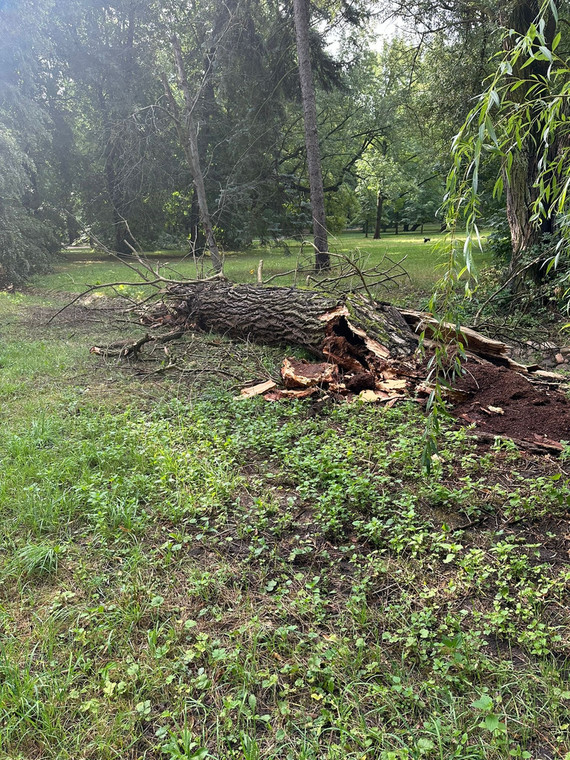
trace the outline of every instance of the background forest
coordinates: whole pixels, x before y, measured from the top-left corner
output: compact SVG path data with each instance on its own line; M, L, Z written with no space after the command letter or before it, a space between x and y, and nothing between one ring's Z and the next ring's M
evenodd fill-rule
M171 41L174 34L179 41L191 96L208 203L217 240L226 251L247 248L254 239L266 242L307 233L311 222L302 111L291 5L251 0L157 4L127 0L110 5L83 0L29 1L3 3L0 46L1 262L4 279L15 281L48 267L61 246L92 235L118 253L128 253L135 240L143 249L191 247L199 253L204 247L194 183L163 81L180 93ZM310 43L315 83L327 226L333 234L354 225L378 237L383 229L416 230L437 219L451 162L450 146L493 65L489 58L501 48L501 28L530 3L459 2L450 4L420 3L381 9L369 2L325 2L311 5ZM389 15L410 31L404 36L380 42L375 36L378 19ZM483 177L485 218L505 228L504 201L494 201Z

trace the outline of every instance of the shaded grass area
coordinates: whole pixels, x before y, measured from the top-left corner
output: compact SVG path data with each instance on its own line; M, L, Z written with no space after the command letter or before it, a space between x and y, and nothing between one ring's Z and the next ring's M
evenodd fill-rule
M86 348L111 330L124 334L129 325L78 311L47 327L41 296L2 295L0 467L0 753L12 758L171 758L412 759L564 758L569 750L569 502L566 460L534 459L501 442L487 451L476 450L463 430L448 430L430 476L419 470L424 419L414 403L388 409L366 405L245 402L232 398L242 377L203 374L174 379L133 374L140 369L90 356ZM187 348L215 368L238 359L245 374L272 372L279 354L203 335Z
M423 233L386 233L377 241L356 232L349 232L330 239L330 248L333 253L344 254L352 253L357 250L363 254L370 266L377 266L387 257L396 261L404 259L403 265L410 279L399 279L397 285L384 292L394 301L409 299L412 293L427 293L441 274L441 267L445 258L442 250L435 250L434 246L445 237L434 228ZM269 247L259 246L245 252L226 252L224 273L231 280L237 282L255 282L259 260L263 259L264 278L294 269L297 263L311 265L313 258L311 244L291 240ZM68 253L74 264L63 261L52 275L41 278L44 287L76 293L98 283L128 281L137 281L136 275L125 266L107 258L103 260L89 252L83 252L79 254ZM156 251L148 255L152 265L160 265L164 276L191 278L196 276L196 265L192 258L179 251ZM476 258L477 265L482 266L489 262L489 254L481 253ZM293 284L293 276L277 279L272 284ZM209 264L206 259L198 265L200 273ZM301 275L296 281L302 286L305 278ZM123 293L134 292L128 288L123 288ZM430 238L430 243L424 243L425 236Z

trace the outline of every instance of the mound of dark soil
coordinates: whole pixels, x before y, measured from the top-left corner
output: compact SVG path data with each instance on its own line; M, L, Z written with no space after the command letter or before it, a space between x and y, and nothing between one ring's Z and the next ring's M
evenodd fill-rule
M469 423L474 422L481 431L499 435L504 435L517 439L535 441L539 438L556 441L570 440L570 403L565 395L558 391L545 389L530 382L517 372L490 364L480 364L468 362L464 365L467 373L455 386L466 397L455 404L453 412L461 420Z

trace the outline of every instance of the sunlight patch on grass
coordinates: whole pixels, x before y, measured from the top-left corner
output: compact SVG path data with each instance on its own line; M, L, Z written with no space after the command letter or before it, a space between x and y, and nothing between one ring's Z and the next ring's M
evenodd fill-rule
M427 291L441 275L445 257L440 251L434 250L434 245L446 237L434 229L421 233L384 233L380 240L374 240L354 231L331 237L329 242L332 253L349 253L357 249L368 256L369 266L375 266L381 263L385 256L398 260L404 257L403 267L408 273L410 280L400 280L400 287L405 293L414 288ZM263 273L266 278L295 268L298 261L312 265L312 247L309 240L304 243L292 240L271 246L256 246L244 252L226 252L224 269L227 277L236 282L256 282L257 269L260 258L264 261ZM76 293L99 283L118 282L136 282L140 278L125 265L113 260L98 261L87 260L58 264L55 273L33 280L36 284L46 288ZM179 251L152 252L150 263L154 266L160 264L162 274L173 279L194 278L204 265L207 275L209 268L207 259L197 267L192 258ZM118 292L135 298L145 296L150 290L124 287ZM489 261L489 254L482 253L475 257L477 265L482 266ZM291 285L293 277L276 279L272 284ZM303 287L305 278L301 275L296 282ZM398 298L398 289L390 289L389 293ZM425 236L430 238L429 243L424 243Z

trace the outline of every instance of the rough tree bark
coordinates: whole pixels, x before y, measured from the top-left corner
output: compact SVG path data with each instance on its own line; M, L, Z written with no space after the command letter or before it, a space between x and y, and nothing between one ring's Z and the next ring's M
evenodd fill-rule
M181 143L194 178L194 185L207 244L215 271L220 272L224 265L215 238L209 212L203 176L200 163L197 132L193 117L195 103L192 98L185 71L180 44L177 36L172 36L171 43L175 58L178 81L183 94L185 107L184 118L184 124L181 118L177 104L165 74L162 75L163 86L170 105L178 134Z
M294 16L299 72L303 106L308 169L309 174L310 194L313 221L314 243L316 251L316 270L328 269L330 265L324 201L324 194L318 136L316 103L310 56L309 31L309 5L308 0L293 0Z
M176 312L201 329L270 344L285 344L303 346L317 356L332 356L338 349L347 350L347 342L352 348L378 360L409 356L417 347L418 339L397 309L389 305L373 302L362 296L351 296L346 299L326 297L317 293L293 288L273 287L261 288L254 286L212 282L196 282L174 287L169 291Z
M200 211L198 203L197 193L195 188L193 188L190 211L189 224L190 238L192 249L193 257L199 257L204 254L206 246L205 236L200 224Z
M535 185L540 172L539 163L539 154L541 138L538 126L514 156L513 164L508 176L504 172L507 217L511 234L512 254L509 269L510 276L520 268L523 254L541 241L544 234L553 232L555 222L546 209L546 215L537 225L530 221L533 211L532 207L538 196L539 190ZM535 0L517 0L512 4L506 4L499 17L503 24L522 34L526 33L538 13L540 3ZM513 72L513 81L524 81L511 95L522 106L528 98L530 88L535 86L536 81L543 80L548 67L548 62L535 60L523 70L520 67ZM545 36L551 44L557 27L551 14L545 28ZM505 51L513 44L512 37L506 36L504 43ZM557 145L551 145L552 158L556 154Z

